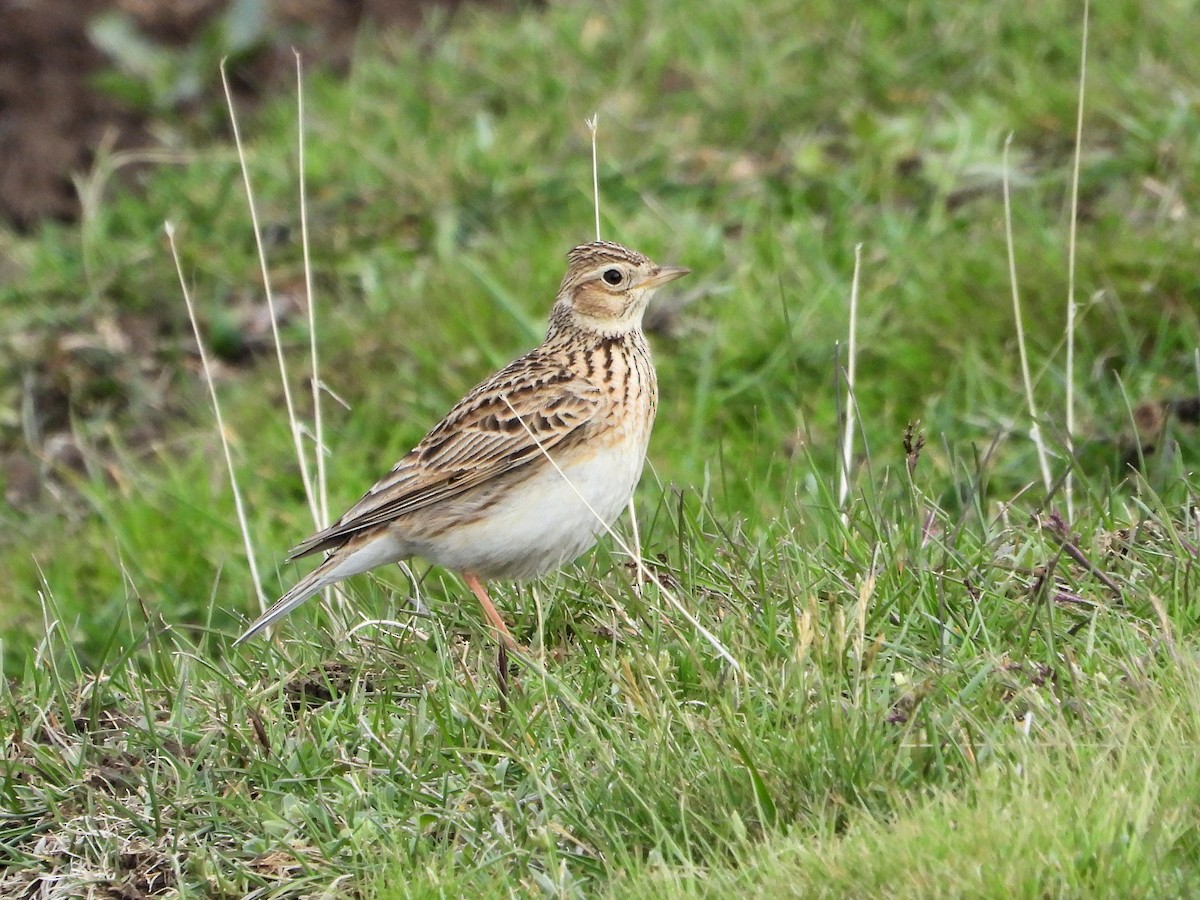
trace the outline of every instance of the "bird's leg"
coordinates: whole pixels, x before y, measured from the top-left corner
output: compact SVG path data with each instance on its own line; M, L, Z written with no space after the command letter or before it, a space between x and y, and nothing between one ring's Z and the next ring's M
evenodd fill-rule
M496 632L498 638L507 650L522 653L528 652L514 638L494 606L483 585L475 574L463 572L463 578L480 603L485 617Z
M497 681L500 692L500 708L503 713L507 713L508 709L507 699L509 692L509 667L508 654L505 643L501 641L497 645Z

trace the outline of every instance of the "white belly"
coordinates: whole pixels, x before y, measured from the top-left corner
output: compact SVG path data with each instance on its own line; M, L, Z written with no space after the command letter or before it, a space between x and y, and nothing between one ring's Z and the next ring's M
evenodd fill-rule
M640 476L644 460L644 444L635 446L615 447L562 467L562 474L546 464L528 480L506 492L480 521L454 528L418 549L417 553L446 568L473 573L483 578L519 579L533 577L566 564L590 548L626 507Z

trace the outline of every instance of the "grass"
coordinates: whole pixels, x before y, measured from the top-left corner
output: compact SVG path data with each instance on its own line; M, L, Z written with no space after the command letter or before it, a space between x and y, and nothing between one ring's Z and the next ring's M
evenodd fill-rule
M1065 524L1062 494L1045 491L1028 427L1005 245L1002 157L1008 133L1013 243L1036 404L1056 480L1066 473L1064 331L1081 9L915 3L871 8L723 0L693 9L647 2L518 13L467 12L436 40L366 39L348 80L311 77L306 101L308 214L323 381L352 407L324 406L331 503L350 503L478 378L536 341L568 247L593 235L588 116L599 109L603 233L692 271L653 334L664 400L638 502L643 545L667 586L740 662L736 673L653 587L638 595L610 542L559 575L499 592L517 636L548 652L520 665L506 703L494 685L494 649L455 578L416 569L427 616L410 613L413 585L398 571L352 582L353 608L375 621L338 642L317 603L293 616L281 641L228 649L256 600L162 222L170 218L218 375L218 390L268 593L296 577L279 560L310 526L270 349L257 349L258 270L235 154L221 143L141 175L137 193L103 182L82 224L0 237L7 261L0 286L0 434L6 446L75 446L77 465L50 465L48 494L21 509L0 506L5 739L0 890L98 896L117 886L151 896L722 895L1146 895L1195 891L1197 743L1195 433L1177 416L1138 433L1133 422L1196 394L1198 189L1197 29L1185 3L1097 5L1092 14L1078 194L1075 517ZM274 288L290 310L304 290L294 163L295 103L281 101L243 122ZM845 341L854 249L859 242L855 465L844 520L838 507L839 413L834 345ZM281 323L294 374L308 357L305 315ZM905 425L919 418L925 446L905 451ZM297 373L292 398L309 418L309 393Z

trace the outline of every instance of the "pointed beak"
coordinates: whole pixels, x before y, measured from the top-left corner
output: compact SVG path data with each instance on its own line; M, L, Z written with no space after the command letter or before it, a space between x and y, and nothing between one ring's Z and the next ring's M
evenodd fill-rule
M690 273L689 269L683 267L671 266L659 266L643 283L643 287L656 287L682 277Z

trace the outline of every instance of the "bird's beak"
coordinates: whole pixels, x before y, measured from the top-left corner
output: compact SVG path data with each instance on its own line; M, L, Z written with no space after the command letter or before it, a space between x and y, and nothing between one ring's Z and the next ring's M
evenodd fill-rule
M689 269L683 267L671 266L659 266L643 283L643 287L656 287L684 276L690 273Z

